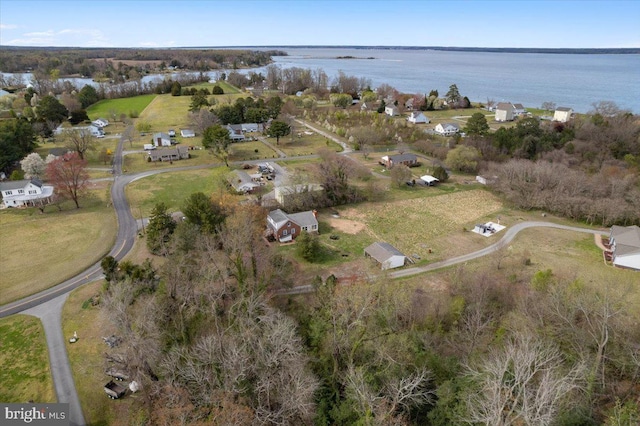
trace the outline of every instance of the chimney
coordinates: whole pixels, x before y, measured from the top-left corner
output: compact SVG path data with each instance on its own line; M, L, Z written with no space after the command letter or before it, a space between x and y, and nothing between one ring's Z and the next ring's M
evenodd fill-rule
M317 219L317 214L318 214L317 210L313 210L312 212L315 218Z

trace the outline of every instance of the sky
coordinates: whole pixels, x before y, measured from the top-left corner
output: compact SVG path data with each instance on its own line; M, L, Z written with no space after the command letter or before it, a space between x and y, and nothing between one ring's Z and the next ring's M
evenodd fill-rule
M425 46L547 48L640 48L640 0L612 1L564 0L532 1L509 0L491 1L434 1L342 0L324 1L287 0L223 1L219 0L67 1L0 0L0 46L130 47L183 47L339 45L377 46Z

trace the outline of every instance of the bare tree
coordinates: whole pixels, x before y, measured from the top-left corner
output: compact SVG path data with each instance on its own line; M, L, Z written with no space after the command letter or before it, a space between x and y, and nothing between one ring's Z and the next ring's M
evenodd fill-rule
M78 153L80 159L84 159L87 152L95 150L97 145L97 139L87 130L79 130L69 129L64 132L64 137L68 148Z
M216 115L212 112L206 109L201 109L196 112L189 113L189 118L197 134L203 134L206 129L220 122Z
M580 380L584 367L579 363L566 373L562 370L564 361L557 349L533 337L523 334L516 334L508 339L502 348L493 350L476 365L467 367L468 375L472 381L476 383L476 387L469 389L465 401L467 414L462 421L495 426L504 426L520 423L529 425L552 424L564 407L575 402L570 399L575 391L581 388Z

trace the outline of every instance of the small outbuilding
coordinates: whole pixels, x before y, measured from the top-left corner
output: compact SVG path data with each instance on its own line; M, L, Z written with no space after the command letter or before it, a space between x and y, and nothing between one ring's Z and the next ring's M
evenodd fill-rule
M424 175L420 177L421 180L425 182L425 184L429 186L433 186L439 183L439 179L435 178L434 176L428 175Z
M364 251L366 257L370 257L376 260L381 265L381 269L383 270L396 268L404 266L408 261L407 257L397 249L391 245L385 242L376 242L365 248Z
M398 108L394 105L387 105L385 108L385 114L391 117L398 116L400 115Z
M195 131L191 129L181 129L180 133L183 138L192 138L196 136L195 133Z
M495 112L495 121L500 122L513 121L515 114L515 110L514 106L510 103L506 102L501 102L497 104Z
M171 146L171 140L170 136L166 133L163 132L153 133L153 145L157 147L166 146Z
M559 107L554 111L553 121L562 122L568 122L571 118L573 111L571 108L565 107Z

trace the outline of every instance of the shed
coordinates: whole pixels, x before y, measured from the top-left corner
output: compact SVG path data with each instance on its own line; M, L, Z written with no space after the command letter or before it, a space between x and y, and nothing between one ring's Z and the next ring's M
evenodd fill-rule
M381 265L381 269L383 270L396 268L404 266L408 260L406 256L393 246L385 242L377 242L372 244L364 249L365 256L373 258Z
M195 131L191 129L181 129L180 133L183 138L190 138L195 137Z
M424 181L427 185L432 186L433 186L440 181L436 178L430 175L424 175L419 178Z

